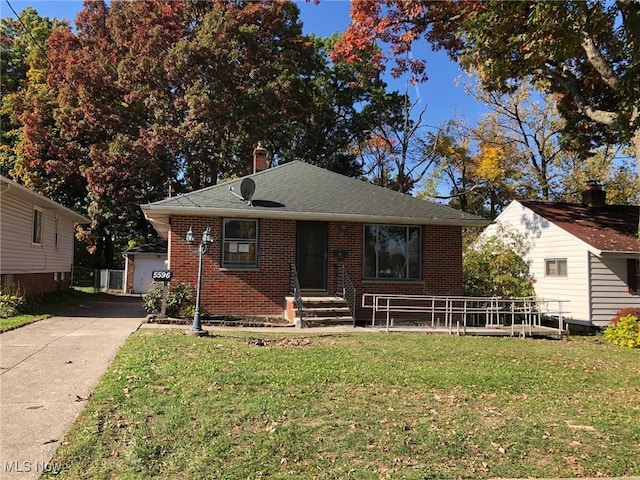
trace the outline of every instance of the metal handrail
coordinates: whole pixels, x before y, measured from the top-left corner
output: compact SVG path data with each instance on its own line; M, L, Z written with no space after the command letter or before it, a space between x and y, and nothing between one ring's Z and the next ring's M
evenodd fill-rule
M303 327L303 305L300 286L296 266L292 262L290 270L290 285L291 293L294 297L295 303L295 307L297 311L298 317L300 320L300 326Z
M342 282L343 286L342 291L343 297L347 303L352 317L354 326L356 322L356 290L351 279L346 270L346 266L342 265Z
M546 315L558 317L558 334L563 335L565 311L564 306L569 301L552 299L541 299L533 297L510 298L488 297L406 295L362 294L362 307L372 309L372 326L376 326L376 312L385 313L387 331L393 323L392 312L401 313L425 313L431 315L431 326L433 327L436 314L443 315L446 328L453 332L453 315L460 315L462 319L462 326L466 331L467 325L467 316L480 315L485 317L485 326L501 325L501 321L509 319L514 334L516 325L522 326L523 335L527 326L530 333L533 327L541 327L542 317Z

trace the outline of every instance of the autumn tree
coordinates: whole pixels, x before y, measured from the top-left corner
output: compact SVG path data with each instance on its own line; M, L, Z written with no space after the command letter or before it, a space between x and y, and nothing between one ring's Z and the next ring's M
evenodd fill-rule
M356 85L361 67L339 62L328 64L327 49L318 41L303 34L297 6L293 2L249 1L166 2L159 0L136 1L114 0L110 2L88 0L77 17L75 32L68 28L54 31L47 39L48 59L52 64L39 84L28 84L33 94L13 112L19 117L20 137L14 175L23 183L86 214L93 221L90 229L81 233L96 253L96 267L111 267L117 251L132 237L152 238L153 234L138 205L166 197L170 184L177 193L213 185L222 178L250 173L252 148L261 140L278 160L296 158L355 174L352 148L376 115L375 98L383 97L385 86L376 75ZM311 114L313 130L305 131Z
M575 155L569 155L563 158L560 166L563 180L557 193L556 199L560 201L580 203L587 181L594 180L600 183L606 192L606 200L608 204L629 205L635 205L640 204L640 191L638 187L638 173L635 167L635 160L626 149L615 146L603 146L586 159Z
M21 122L20 117L24 105L28 104L35 91L44 84L49 70L49 64L43 47L52 31L67 26L66 21L39 16L36 10L28 6L15 18L1 18L0 23L0 65L2 70L0 89L0 122L2 126L0 130L0 173L9 177L14 167L21 136L20 127Z
M564 124L558 113L555 103L550 95L536 95L526 83L517 89L504 95L468 87L469 93L489 109L471 129L471 135L476 141L491 143L504 149L508 149L513 161L517 166L519 177L516 189L519 197L546 200L553 200L562 188L562 176L560 166L563 160L572 154L561 146L560 137Z
M501 137L501 132L485 130L483 138L475 137L473 129L462 120L452 119L436 133L429 134L428 144L434 160L434 165L419 186L418 196L447 202L452 207L487 218L495 218L510 201L515 198L522 174L515 159L513 147Z
M353 60L377 50L377 41L390 45L387 55L379 52L374 57L382 69L387 58L395 59L394 75L409 71L418 79L426 78L425 61L411 57L411 46L418 41L425 40L438 49L444 49L465 68L477 70L483 89L504 93L528 78L544 92L557 95L559 111L565 119L565 144L584 153L599 145L615 143L632 145L636 160L640 157L640 3L634 0L545 2L462 1L448 2L408 2L397 0L373 1L361 0L352 2L350 25L335 53L341 58Z

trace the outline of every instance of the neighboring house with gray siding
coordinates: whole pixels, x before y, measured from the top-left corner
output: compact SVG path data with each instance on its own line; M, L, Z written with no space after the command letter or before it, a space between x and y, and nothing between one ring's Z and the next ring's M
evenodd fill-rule
M640 307L640 244L638 240L639 206L606 205L605 192L596 183L590 183L583 195L582 204L570 203L527 201L513 201L484 232L483 236L494 235L503 229L518 234L523 238L530 270L535 279L534 287L538 298L565 300L566 318L571 323L598 326L606 326L619 309L626 307Z
M69 285L74 255L75 224L86 224L90 221L83 216L3 176L0 176L0 284L3 289L17 287L31 295L42 293Z

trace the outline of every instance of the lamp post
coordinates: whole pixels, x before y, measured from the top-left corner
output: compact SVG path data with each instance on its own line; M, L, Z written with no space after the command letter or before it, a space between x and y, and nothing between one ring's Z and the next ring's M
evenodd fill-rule
M198 246L199 261L198 264L198 274L196 290L196 301L193 322L191 328L187 333L188 335L195 336L207 336L209 331L202 329L200 321L200 308L201 286L202 277L203 255L206 253L208 245L213 242L213 236L209 227L202 233L202 238ZM190 245L194 244L195 239L191 226L185 237L187 243Z

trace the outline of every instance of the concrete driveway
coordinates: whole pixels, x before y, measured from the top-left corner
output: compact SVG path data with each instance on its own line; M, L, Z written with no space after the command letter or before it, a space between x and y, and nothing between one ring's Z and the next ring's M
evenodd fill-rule
M126 339L139 328L145 316L140 297L117 296L107 301L92 302L61 314L11 331L0 334L0 478L36 479L45 471L58 470L64 466L50 463L52 457L99 380Z

